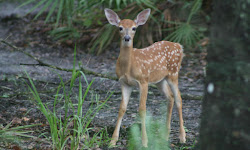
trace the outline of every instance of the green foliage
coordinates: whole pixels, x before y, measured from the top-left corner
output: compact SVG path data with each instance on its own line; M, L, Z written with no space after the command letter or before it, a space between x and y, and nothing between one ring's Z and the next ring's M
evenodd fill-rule
M187 20L187 23L190 23L191 20L194 15L197 14L200 9L202 4L202 0L194 0L192 5L193 5Z
M134 124L131 128L129 138L128 149L131 150L151 149L158 150L170 150L169 145L169 144L166 140L166 133L167 133L165 124L162 122L153 120L150 116L147 116L146 121L146 125L148 140L148 148L144 148L141 143L141 132L140 128L138 124Z
M77 29L70 27L60 27L56 28L49 33L57 40L61 39L65 41L65 40L72 39L76 39L80 38L80 35L78 31L77 30Z
M197 143L196 144L196 140L194 140L192 145L190 146L182 146L181 145L180 150L185 150L194 149Z
M44 103L40 97L38 92L33 82L27 73L26 74L28 77L30 85L27 84L30 92L31 92L34 98L34 102L45 117L49 124L50 128L51 139L53 144L53 149L64 149L69 146L71 150L78 149L88 149L93 147L102 145L108 142L109 140L107 133L105 129L101 129L98 133L95 133L91 139L89 133L91 129L90 124L96 115L103 107L112 94L103 102L98 101L99 96L98 95L92 96L92 102L87 112L85 114L83 111L83 104L87 96L90 92L90 88L94 80L92 80L89 84L83 72L79 71L76 71L75 66L76 54L76 50L75 48L74 57L74 62L72 76L70 82L70 86L68 90L65 83L60 75L58 75L61 80L61 82L57 89L54 100L53 106L53 110L49 109L46 103ZM75 81L79 77L79 88L78 101L75 105L72 101L72 93ZM81 81L82 76L85 80L87 88L85 92L83 92L83 86ZM64 105L62 109L64 109L63 114L58 107L58 105L63 99ZM63 93L60 95L61 88ZM73 114L68 113L73 111ZM96 108L93 106L97 104Z
M111 24L106 24L98 33L92 40L90 44L92 45L91 52L92 52L96 51L97 48L97 55L98 54L100 54L103 50L104 49L110 44L115 36L115 35L117 31L118 30L114 30L113 26L109 25Z
M202 36L202 30L198 30L201 28L194 26L196 25L191 24L192 19L195 14L197 14L200 9L202 4L202 0L196 0L191 4L192 8L189 14L187 21L184 23L180 23L175 27L174 27L172 32L164 39L176 42L183 44L187 46L191 46L195 45L197 41L199 41Z
M27 125L15 127L10 127L12 123L11 121L10 123L5 126L2 126L0 123L0 142L11 143L19 144L21 139L28 138L37 138L31 135L31 133L34 131L26 130L31 128L32 128L32 127L40 125L41 124Z
M71 26L72 22L72 17L71 17L73 14L75 6L75 0L42 0L37 2L36 0L28 0L18 7L20 7L33 3L35 3L35 6L34 6L30 9L28 13L29 13L35 10L36 9L41 7L40 11L39 12L35 17L34 19L37 19L41 14L47 10L49 10L46 18L45 21L46 22L52 17L53 13L55 13L57 10L56 19L56 26L58 26L60 19L63 23L65 20L68 24L68 26Z
M175 42L179 42L185 46L191 47L197 43L202 38L204 30L200 30L200 26L197 22L197 16L199 16L202 3L202 0L183 1L179 0L169 1L153 0L155 1L145 0L68 0L42 0L38 2L34 0L28 0L20 6L32 3L36 4L31 8L29 12L34 11L36 8L41 7L40 11L35 17L35 19L41 15L46 9L48 12L45 22L49 22L49 19L54 20L56 28L50 33L58 39L68 40L69 39L79 39L83 33L80 32L90 28L95 29L94 34L90 34L93 38L88 46L90 47L90 52L99 54L109 46L113 42L118 42L118 32L112 27L102 23L105 21L107 23L106 19L104 15L103 8L110 8L117 12L121 19L126 18L134 19L139 12L146 8L151 8L152 10L149 22L138 29L135 37L134 44L137 47L144 47L156 41L165 40L169 40ZM80 26L81 30L75 28L79 28ZM64 27L58 27L59 25ZM51 16L55 15L55 17Z
M192 25L187 23L184 23L179 25L173 29L174 31L167 36L164 40L165 40L169 39L168 40L184 44L188 46L192 46L193 45L199 40L201 36L200 34L202 34L195 28L196 27Z

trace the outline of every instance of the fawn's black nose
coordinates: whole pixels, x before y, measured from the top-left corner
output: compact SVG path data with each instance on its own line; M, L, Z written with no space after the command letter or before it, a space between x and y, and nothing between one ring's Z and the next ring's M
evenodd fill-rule
M129 35L125 35L124 38L125 41L127 42L131 39Z

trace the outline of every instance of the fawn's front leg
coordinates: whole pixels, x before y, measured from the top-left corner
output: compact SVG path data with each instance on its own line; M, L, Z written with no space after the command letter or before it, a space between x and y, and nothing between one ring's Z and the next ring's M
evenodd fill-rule
M145 147L147 147L148 141L146 130L146 103L148 91L148 85L147 83L138 84L140 85L140 100L139 113L141 120L141 124L142 140L142 145Z
M122 92L122 102L121 100L118 116L118 118L115 129L113 133L111 142L110 143L111 146L115 146L119 136L119 133L122 120L123 117L125 112L126 112L128 101L129 103L129 99L132 91L132 87L129 86L124 83L123 82L121 86Z

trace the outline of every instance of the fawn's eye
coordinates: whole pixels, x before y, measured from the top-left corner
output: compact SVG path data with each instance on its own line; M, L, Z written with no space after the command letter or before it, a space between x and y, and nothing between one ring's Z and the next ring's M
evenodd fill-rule
M119 30L122 31L124 29L121 27L119 27Z
M133 27L132 30L135 31L136 31L136 27Z

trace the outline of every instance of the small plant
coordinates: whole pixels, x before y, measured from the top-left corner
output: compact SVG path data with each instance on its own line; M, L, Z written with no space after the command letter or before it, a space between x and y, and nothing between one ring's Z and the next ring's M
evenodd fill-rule
M194 149L196 145L196 140L194 138L193 144L190 146L184 146L180 147L180 149L178 150L187 150Z
M189 4L193 7L192 8L188 16L187 21L183 23L181 22L176 24L176 27L174 27L167 30L174 30L164 39L168 40L181 43L187 46L192 46L196 44L196 42L200 40L202 36L202 32L203 31L199 30L199 26L196 26L191 23L192 19L195 14L197 14L200 9L202 4L202 0L194 0L193 3Z
M78 4L78 0L42 0L38 1L34 0L26 0L24 3L19 6L20 7L33 3L34 4L36 4L27 12L30 13L33 11L38 8L41 8L34 18L34 20L41 16L44 12L48 11L48 13L45 20L45 23L48 23L50 21L55 24L55 28L52 30L51 35L55 37L55 39L64 39L61 41L64 41L71 38L75 39L79 39L81 37L80 36L76 29L73 25L73 21L75 17L76 13L75 11L76 9L76 1ZM67 26L65 27L60 27L61 24Z
M164 123L160 121L156 121L151 118L153 117L147 116L146 121L147 132L148 140L148 148L143 147L141 143L141 135L140 128L138 124L134 124L131 128L129 138L128 149L131 150L152 149L155 150L170 150L169 145L169 144L166 140L166 133L167 133L165 124Z
M57 28L51 31L50 34L57 40L63 40L63 41L71 39L76 39L80 38L80 35L76 29L71 27L60 27L58 28Z
M41 124L27 125L15 127L11 127L12 122L11 122L5 126L2 126L0 123L0 143L2 142L7 143L11 143L19 145L20 141L21 140L25 138L37 138L33 136L30 134L34 131L30 130L26 130L36 126L40 125Z
M38 109L42 112L49 124L52 143L53 149L65 149L65 148L73 150L78 149L87 149L105 144L109 139L107 135L106 130L103 129L96 133L91 138L89 133L91 129L90 124L96 115L103 107L112 94L103 102L99 102L96 107L93 106L97 104L92 99L92 103L86 113L83 112L83 104L87 96L90 91L90 88L94 80L92 80L89 84L84 74L80 71L76 71L75 66L76 52L75 48L74 57L74 62L72 76L70 81L70 85L68 90L67 88L60 75L59 75L61 82L57 89L54 100L53 109L48 108L47 104L42 101L36 88L33 82L27 73L26 74L28 77L30 85L27 84L30 92L31 92L34 98L34 102L38 107ZM74 83L77 78L79 78L79 88L78 101L76 105L72 101L72 94ZM63 109L64 109L63 113L58 113L58 102L62 102L60 101L64 101ZM82 76L85 80L87 88L85 92L83 92L81 80ZM60 95L61 88L63 93ZM97 101L99 97L96 95ZM73 111L73 114L69 113ZM95 98L93 95L92 98Z
M173 28L174 31L169 34L165 39L166 40L174 41L176 42L185 44L187 46L192 46L197 43L196 42L200 40L201 34L198 30L196 30L194 26L188 23L182 23L176 27Z
M67 23L70 27L72 23L72 16L74 12L75 8L75 1L77 0L41 0L37 2L36 0L26 0L24 3L19 6L20 7L33 3L35 3L35 6L31 8L28 12L29 13L40 7L41 7L40 11L38 13L35 17L34 19L37 19L41 14L47 10L49 10L48 14L45 20L47 23L54 13L57 12L56 17L56 26L58 25L61 20L63 22L61 23L67 22Z

